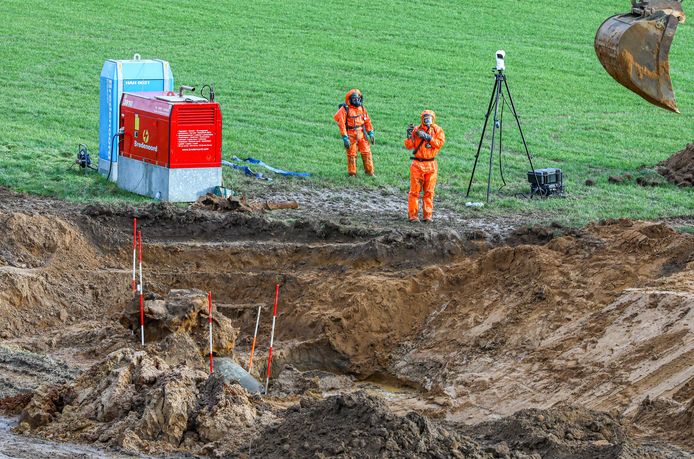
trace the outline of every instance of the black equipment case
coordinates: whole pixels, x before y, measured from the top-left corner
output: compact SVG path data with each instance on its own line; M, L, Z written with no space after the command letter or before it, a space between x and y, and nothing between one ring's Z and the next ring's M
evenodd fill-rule
M546 168L544 169L537 169L533 171L528 171L528 180L531 185L531 194L537 194L543 196L548 196L551 194L558 194L563 193L564 189L563 182L563 174L560 168Z

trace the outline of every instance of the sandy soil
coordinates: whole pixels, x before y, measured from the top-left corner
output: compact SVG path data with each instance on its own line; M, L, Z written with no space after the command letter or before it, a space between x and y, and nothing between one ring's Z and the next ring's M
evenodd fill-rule
M0 401L0 409L22 416L16 432L137 453L179 453L239 457L281 457L689 457L694 448L694 332L694 236L678 233L662 222L604 221L579 229L519 226L519 221L460 221L451 228L392 226L387 215L366 225L326 212L318 219L312 212L267 216L199 211L163 204L138 206L78 205L0 192L0 321L5 324L0 336L0 396L27 395ZM274 283L282 284L270 396L251 395L238 385L205 374L204 311L195 289L214 292L216 322L225 332L216 351L246 366L258 304L263 311L253 375L264 380ZM159 327L148 331L153 340L141 350L130 319L131 218L137 217L143 230L148 322Z
M681 151L675 154L666 160L658 164L657 171L671 182L681 187L690 187L694 186L694 143L688 145Z

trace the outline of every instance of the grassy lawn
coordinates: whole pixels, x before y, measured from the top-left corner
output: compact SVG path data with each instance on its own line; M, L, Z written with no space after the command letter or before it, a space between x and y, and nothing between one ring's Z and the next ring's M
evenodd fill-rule
M224 155L254 156L280 168L313 172L311 180L277 178L272 186L381 187L405 192L408 186L408 155L402 146L405 128L425 107L435 110L448 139L440 156L440 198L451 205L463 207L465 191L493 82L494 51L502 47L507 53L507 75L536 167L562 167L567 178L568 198L542 201L517 199L514 194L526 191L527 162L511 117L506 117L504 166L508 185L482 213L545 212L573 224L604 217L652 218L694 214L694 192L669 185L645 189L632 182L611 186L606 178L659 162L694 140L694 25L686 23L678 30L670 57L673 81L682 116L653 107L613 81L600 65L593 51L593 35L604 18L630 8L629 0L577 3L573 1L529 2L516 0L449 2L374 1L367 7L340 1L292 1L216 2L214 7L188 2L153 2L4 0L0 34L0 186L75 200L142 200L97 177L67 170L79 143L87 143L94 158L98 157L99 74L105 58L129 58L133 53L170 60L177 84L215 83L224 118ZM378 177L348 182L343 147L332 117L346 90L359 87L375 124L377 143L373 148ZM483 153L474 191L476 200L482 200L489 152ZM239 185L238 172L225 171L226 184ZM588 177L599 182L595 187L583 186ZM501 185L495 164L494 187Z

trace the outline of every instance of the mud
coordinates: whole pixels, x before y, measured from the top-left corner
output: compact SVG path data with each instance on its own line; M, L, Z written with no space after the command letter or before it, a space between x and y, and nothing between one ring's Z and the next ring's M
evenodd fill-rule
M269 201L261 202L248 200L245 195L240 197L230 196L225 198L210 193L201 197L189 207L192 209L200 209L227 212L264 213L271 210L288 209L298 209L300 205L295 201L287 201L283 202L275 201Z
M627 428L619 417L609 413L597 412L574 406L560 406L547 410L527 409L519 411L513 415L496 421L488 421L475 426L464 426L460 430L478 441L488 451L499 457L518 457L538 455L542 457L569 457L578 459L663 457L680 458L691 457L686 452L668 448L664 445L638 444L629 436Z
M361 458L373 457L404 458L423 458L444 457L477 458L494 457L483 453L475 442L439 427L419 414L411 413L404 417L393 414L382 400L361 392L350 395L330 397L324 400L301 399L301 403L288 409L280 423L267 429L249 448L257 457L280 458L321 457L338 457Z
M31 352L16 346L10 346L0 345L0 400L9 397L17 396L31 391L43 384L61 385L71 381L78 375L79 371L54 358Z
M135 456L116 452L103 450L96 448L73 444L57 443L34 438L30 438L12 433L12 428L16 427L16 421L10 418L0 417L0 457L5 457L21 459L86 459L97 458L120 459L131 458ZM138 457L146 457L144 456L138 455Z
M681 458L690 457L686 452L662 445L638 444L632 440L619 416L568 406L561 406L548 410L526 409L504 418L471 426L443 423L411 412L404 416L394 414L384 399L362 392L356 392L348 395L337 395L322 399L303 398L300 403L286 410L279 422L266 429L249 447L249 451L260 457L321 457L367 458L371 457L414 458L456 457L474 459L507 457L520 458L570 457L580 459L662 457Z
M682 445L694 452L694 401L689 393L688 400L686 395L672 399L660 399L652 400L648 398L644 399L633 418L634 425L656 433L660 437Z
M694 143L688 145L681 151L675 154L666 160L658 164L657 171L671 182L680 187L690 187L694 186Z
M467 226L421 230L299 217L272 219L257 214L213 212L163 204L82 206L0 192L0 319L4 324L0 353L1 408L22 415L17 433L110 448L134 454L188 454L245 457L303 457L313 455L352 457L576 457L686 457L691 450L694 352L694 236L678 233L665 223L616 220L598 222L579 229L550 226L511 225L505 230ZM274 284L281 283L270 396L250 395L242 387L206 373L206 291L213 291L216 353L247 367L257 309L261 305L261 325L252 374L261 381L265 378ZM141 349L130 281L132 216L137 217L142 230L148 343Z

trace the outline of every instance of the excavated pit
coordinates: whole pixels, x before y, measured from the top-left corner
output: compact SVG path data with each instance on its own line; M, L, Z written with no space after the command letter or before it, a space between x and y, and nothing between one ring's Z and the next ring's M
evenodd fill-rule
M6 325L0 333L0 394L17 414L25 406L19 432L145 453L244 454L256 437L263 457L302 457L329 439L351 434L354 440L324 454L346 457L398 457L414 443L425 457L455 450L464 457L530 457L535 453L548 457L590 457L598 451L606 457L630 457L647 452L658 457L684 457L694 449L692 415L694 375L694 236L679 234L663 223L616 220L592 224L583 229L525 228L507 234L455 231L370 230L326 222L294 220L272 221L251 215L217 214L164 205L130 207L55 205L15 198L0 205L0 321ZM145 292L164 299L176 290L213 291L216 313L227 318L235 341L221 351L246 368L257 310L261 306L261 324L252 374L264 380L275 283L281 283L270 397L251 396L235 385L217 386L205 376L204 337L162 333L142 351L136 335L120 323L122 312L131 306L132 217L137 217L143 231ZM326 427L325 438L291 437L295 421L309 425L346 403L358 424L371 415L388 420L383 427ZM167 397L156 402L160 390L181 393L183 422L166 416ZM591 434L590 418L606 424L602 413L609 413L610 434ZM543 451L516 438L526 435L550 438ZM400 429L412 426L414 437L383 435L379 429ZM561 420L566 439L552 430L540 417ZM289 436L285 442L260 440L267 431ZM244 434L246 440L229 440L220 425ZM114 393L107 403L94 398L96 393ZM20 393L37 393L29 403Z

